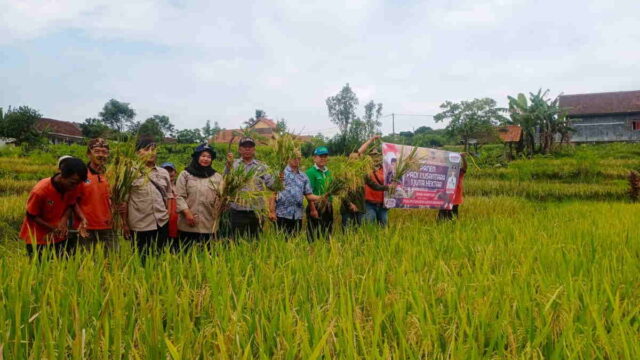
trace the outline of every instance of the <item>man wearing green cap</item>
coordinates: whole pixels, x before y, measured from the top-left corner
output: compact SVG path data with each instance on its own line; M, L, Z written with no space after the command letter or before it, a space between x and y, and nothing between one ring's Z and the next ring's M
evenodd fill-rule
M327 237L331 235L333 224L333 213L332 198L330 197L322 207L319 202L309 202L307 209L308 220L307 225L308 241L314 241L319 237ZM327 166L329 152L326 147L320 146L315 149L313 155L314 165L306 171L314 195L321 196L325 195L327 186L331 180L332 176Z

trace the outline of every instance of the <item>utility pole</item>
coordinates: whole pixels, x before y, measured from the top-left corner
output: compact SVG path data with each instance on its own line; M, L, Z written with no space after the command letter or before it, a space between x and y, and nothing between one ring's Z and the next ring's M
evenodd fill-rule
M396 114L392 113L392 134L395 135L395 115Z

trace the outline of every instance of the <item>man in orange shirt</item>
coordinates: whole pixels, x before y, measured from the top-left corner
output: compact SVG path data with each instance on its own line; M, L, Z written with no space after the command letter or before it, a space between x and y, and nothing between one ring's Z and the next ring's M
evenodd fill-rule
M385 191L389 190L389 185L385 185L384 171L382 164L382 155L378 149L376 149L370 153L374 161L375 168L365 179L364 197L365 201L365 219L367 222L376 223L382 226L386 226L388 223L388 210L384 205L384 195Z
M77 192L78 188L87 177L87 168L81 160L76 158L70 158L60 163L60 172L51 177L40 180L31 191L27 200L26 215L21 228L20 237L26 244L27 252L31 257L35 254L39 256L45 248L50 248L59 256L64 254L71 243L67 242L68 230L68 223L72 208L78 196Z
M105 174L105 168L109 155L109 144L105 139L99 138L94 138L89 141L87 149L87 155L89 159L87 166L87 178L81 188L75 209L77 214L83 214L86 219L86 228L85 237L80 236L77 244L86 249L93 247L100 243L104 244L105 249L112 249L117 248L117 238L114 233L112 228L113 224L112 217L110 197L110 187Z

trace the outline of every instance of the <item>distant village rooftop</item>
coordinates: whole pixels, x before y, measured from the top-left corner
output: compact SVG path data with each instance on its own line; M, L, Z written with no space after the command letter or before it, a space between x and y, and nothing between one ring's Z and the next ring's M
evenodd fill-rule
M640 90L638 91L608 92L604 93L579 94L571 95L560 95L559 102L560 107L566 109L569 117L580 116L586 116L610 114L619 114L640 113Z

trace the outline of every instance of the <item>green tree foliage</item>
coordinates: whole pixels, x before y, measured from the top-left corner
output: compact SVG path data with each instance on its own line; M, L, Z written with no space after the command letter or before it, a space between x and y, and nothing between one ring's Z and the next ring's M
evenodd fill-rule
M202 129L202 135L208 139L209 138L214 135L215 135L214 132L213 127L212 129L210 120L207 120L204 127Z
M152 117L147 119L146 121L148 121L152 120L156 123L157 123L161 131L163 132L164 136L170 137L174 135L175 131L175 127L174 126L171 122L168 116L164 115L153 115Z
M502 108L497 107L495 100L488 98L483 98L470 101L462 101L459 103L454 103L450 101L444 103L439 107L444 110L433 117L436 122L450 121L446 128L452 135L459 136L465 146L465 151L468 151L470 140L482 138L493 131L493 127L499 123L504 123L508 119L501 114L507 110Z
M276 122L276 132L280 134L286 133L288 130L287 123L286 125L286 120L283 118Z
M515 97L508 96L509 102L510 123L521 126L523 133L523 141L526 152L530 155L536 153L543 153L547 154L551 151L555 141L555 138L558 134L561 142L568 141L570 135L574 130L572 129L564 111L559 107L559 96L552 100L547 98L549 90L543 92L540 88L537 93L529 93L529 99L522 92ZM538 137L538 147L536 150L536 134Z
M356 111L359 101L356 95L347 83L337 95L327 98L326 103L331 121L338 126L341 134L346 138L351 125L357 118Z
M106 125L100 119L94 118L87 118L84 122L79 125L82 131L82 135L87 138L108 137L110 132L110 128Z
M414 134L418 135L421 134L426 134L430 133L434 131L431 127L426 126L422 126L420 127L414 131Z
M331 121L338 126L340 133L330 140L327 145L333 153L341 153L345 154L353 151L359 147L366 139L379 132L379 128L381 124L380 119L382 112L382 104L371 101L365 105L363 118L360 118L356 113L359 101L348 82L339 93L326 99L328 113Z
M185 144L191 144L204 142L205 138L199 129L186 129L178 130L176 134L176 139L178 143Z
M210 120L207 120L204 127L201 130L201 135L206 139L210 139L216 135L221 129L218 122L216 121L215 120L214 125L212 128Z
M310 141L304 142L301 146L301 152L304 157L308 157L312 156L314 149L319 146L325 146L329 145L328 143L328 139L319 132L316 136L312 137Z
M454 140L445 129L435 129L425 126L421 126L413 132L409 131L403 131L395 135L388 135L382 138L384 141L389 142L415 146L432 148L441 147L447 144L452 144Z
M122 133L128 126L134 125L134 119L136 115L135 110L130 107L130 104L111 99L104 105L103 109L99 114L99 116L104 123L112 129Z
M373 100L365 105L365 111L363 119L364 125L364 134L367 139L373 136L378 133L381 125L380 119L382 115L382 110L383 106L381 103L376 104Z
M42 142L43 138L43 133L35 129L36 124L41 115L38 111L27 106L21 106L16 109L9 107L6 114L2 116L2 120L0 122L0 137L11 138L15 138L17 144L27 143L28 144L34 144Z
M141 123L137 132L139 136L143 136L152 137L158 142L163 141L165 135L163 131L162 126L156 119L152 117L153 118L149 118L142 123Z

